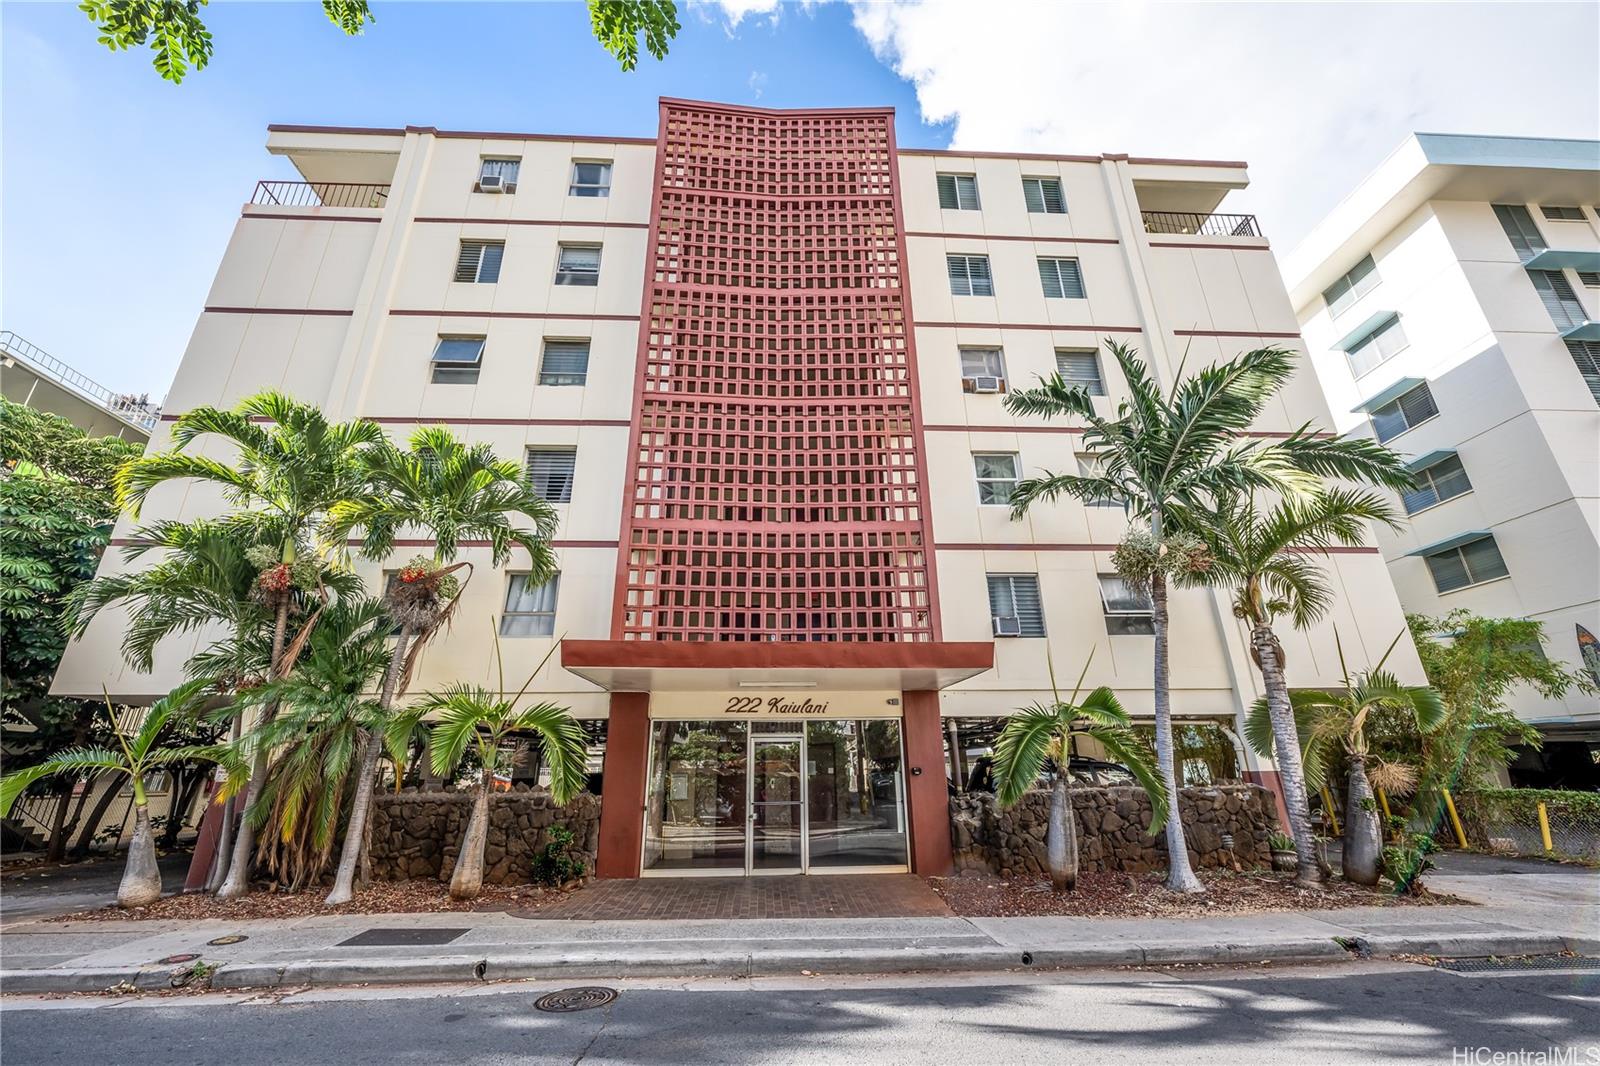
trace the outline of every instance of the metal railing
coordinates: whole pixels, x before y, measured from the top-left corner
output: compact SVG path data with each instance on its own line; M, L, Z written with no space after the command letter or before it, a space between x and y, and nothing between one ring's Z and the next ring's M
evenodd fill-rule
M1146 233L1209 236L1237 236L1260 237L1261 234L1254 215L1209 214L1201 213L1158 211L1142 211L1142 216Z
M0 331L0 350L6 355L23 361L47 378L70 388L129 422L147 429L153 429L159 420L161 408L145 395L117 393L72 368L11 331Z
M391 185L376 184L288 181L258 181L251 203L255 205L290 207L383 208Z

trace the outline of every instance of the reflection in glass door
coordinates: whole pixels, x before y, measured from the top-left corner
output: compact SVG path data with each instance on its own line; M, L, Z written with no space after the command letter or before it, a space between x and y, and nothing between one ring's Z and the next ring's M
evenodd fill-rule
M900 721L890 719L814 720L806 724L808 838L806 843L809 871L861 869L885 870L906 869L908 859Z
M747 865L747 792L748 722L742 721L657 721L652 724L649 777L646 800L643 869L651 872L744 873Z
M804 846L805 813L804 770L804 745L801 736L779 737L756 735L751 737L750 773L750 831L748 871L752 873L801 873L805 869Z

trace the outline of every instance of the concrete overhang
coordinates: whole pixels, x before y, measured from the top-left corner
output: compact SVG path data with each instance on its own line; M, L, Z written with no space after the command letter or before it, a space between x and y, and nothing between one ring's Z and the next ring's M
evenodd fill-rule
M392 185L405 135L405 130L270 125L267 146L269 153L287 157L306 182Z
M1522 263L1523 267L1530 270L1549 270L1572 269L1582 271L1600 271L1600 251L1545 249Z
M1350 413L1369 413L1376 408L1384 405L1423 383L1423 379L1414 377L1403 377L1389 386L1365 400L1352 409Z
M1405 553L1409 557L1420 557L1435 554L1488 538L1492 535L1491 531L1485 530L1472 530L1426 545Z
M1389 322L1398 318L1398 313L1394 311L1378 311L1351 331L1332 347L1337 350L1349 353L1356 348Z
M1600 341L1600 323L1587 321L1562 332L1562 340L1583 341Z
M736 691L753 688L792 688L797 691L940 690L993 668L995 646L990 642L706 642L591 640L562 640L561 666L608 691Z
M1436 449L1406 463L1406 469L1413 473L1418 473L1457 455L1456 449Z

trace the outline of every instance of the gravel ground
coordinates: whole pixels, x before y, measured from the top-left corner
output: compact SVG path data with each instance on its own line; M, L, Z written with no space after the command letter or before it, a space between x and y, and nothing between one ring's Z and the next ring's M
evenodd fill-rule
M145 907L124 911L113 905L54 917L49 921L111 921L225 919L241 920L301 917L328 914L424 913L430 912L535 910L565 897L566 891L535 886L485 886L478 898L468 901L452 900L445 883L432 881L376 882L357 890L351 903L329 908L323 904L326 887L295 894L259 890L239 899L223 900L199 892L165 897Z
M975 917L1075 916L1088 917L1187 917L1363 906L1420 906L1468 903L1458 897L1436 894L1396 897L1385 887L1374 890L1335 879L1316 891L1296 887L1292 874L1206 870L1199 872L1207 893L1197 896L1175 895L1164 888L1164 874L1082 873L1072 893L1055 894L1046 878L1001 879L987 875L926 879L957 915Z

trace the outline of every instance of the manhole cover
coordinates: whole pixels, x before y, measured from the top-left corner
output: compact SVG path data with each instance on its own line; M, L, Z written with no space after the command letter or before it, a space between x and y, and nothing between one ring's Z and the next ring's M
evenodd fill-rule
M1438 962L1438 968L1464 973L1558 970L1600 971L1600 958L1547 955L1516 959L1486 958L1442 959Z
M201 957L198 953L181 953L168 956L158 960L158 964L169 965L178 964L195 961Z
M364 931L338 944L337 946L419 946L448 944L469 932L469 928L372 928Z
M231 945L243 942L249 939L247 935L239 935L235 934L218 937L207 942L209 946L224 946Z
M618 993L616 989L596 986L563 989L546 995L535 1001L535 1007L539 1010L549 1012L571 1012L587 1010L608 1005L617 998Z

